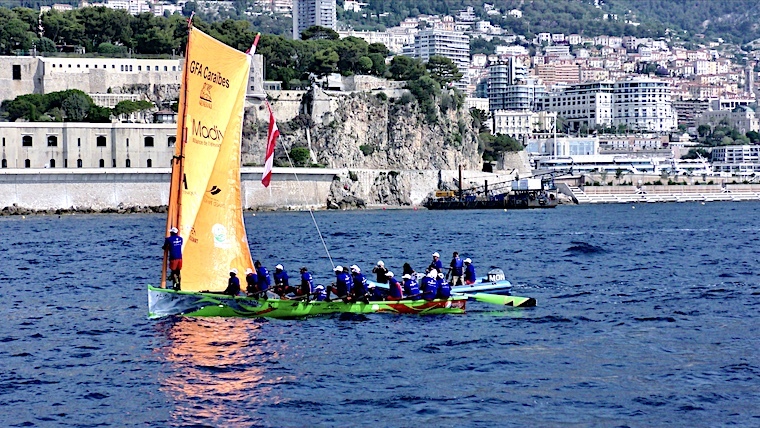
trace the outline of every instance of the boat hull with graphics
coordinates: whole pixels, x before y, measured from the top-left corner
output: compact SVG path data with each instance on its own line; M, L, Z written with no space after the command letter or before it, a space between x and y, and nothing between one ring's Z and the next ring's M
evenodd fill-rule
M456 296L449 299L385 301L355 302L345 303L341 301L311 301L276 299L260 299L252 297L232 296L215 293L187 292L148 286L148 295L149 317L154 318L176 315L199 317L213 316L254 318L261 317L287 319L341 313L361 314L378 313L429 315L446 314L464 314L467 300L467 296Z

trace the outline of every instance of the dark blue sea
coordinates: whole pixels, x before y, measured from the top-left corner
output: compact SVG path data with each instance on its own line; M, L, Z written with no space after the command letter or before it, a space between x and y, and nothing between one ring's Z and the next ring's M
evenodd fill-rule
M0 426L85 427L116 426L312 427L375 426L400 427L443 426L760 427L760 286L758 278L760 202L563 206L553 210L435 212L410 210L315 213L335 264L358 264L367 272L379 258L397 272L406 261L421 271L437 250L446 261L454 249L471 258L482 275L493 265L503 268L514 285L514 294L538 298L537 308L511 309L470 301L466 315L420 317L375 314L360 318L322 317L300 320L147 318L146 285L159 282L164 217L157 215L87 215L11 217L0 220ZM330 264L308 213L245 213L253 256L271 268L280 262L294 275L305 264L323 281L330 280Z

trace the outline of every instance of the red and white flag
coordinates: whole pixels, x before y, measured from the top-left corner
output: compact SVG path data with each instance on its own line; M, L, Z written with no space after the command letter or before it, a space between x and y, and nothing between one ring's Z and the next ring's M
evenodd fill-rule
M265 160L265 168L263 173L261 182L265 187L269 186L271 178L273 164L273 160L276 141L280 134L270 105L267 101L266 103L269 113L269 124Z

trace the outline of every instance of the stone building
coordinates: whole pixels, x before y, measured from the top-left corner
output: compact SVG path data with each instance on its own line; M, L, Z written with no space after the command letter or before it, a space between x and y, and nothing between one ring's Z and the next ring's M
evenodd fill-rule
M96 168L169 167L174 152L176 124L130 123L23 122L0 123L0 138L2 145L2 168Z

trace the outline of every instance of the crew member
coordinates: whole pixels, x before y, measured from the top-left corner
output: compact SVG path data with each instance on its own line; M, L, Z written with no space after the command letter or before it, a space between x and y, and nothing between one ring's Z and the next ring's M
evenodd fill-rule
M269 273L267 269L263 266L259 260L254 262L254 266L256 270L257 276L257 292L261 295L262 299L267 297L267 292L271 284L271 278Z
M353 265L350 267L353 285L353 294L357 302L359 300L367 301L368 287L368 283L365 276L361 273L361 269L356 265Z
M344 302L348 302L349 296L351 292L352 284L352 280L350 275L346 272L344 270L342 266L336 266L334 269L336 276L336 280L333 287L332 285L328 292L328 297L331 291L333 293Z
M246 268L246 291L249 295L257 293L257 289L258 279L256 272L250 268Z
M443 273L438 273L438 277L436 282L437 288L437 297L441 299L447 299L451 297L451 286L449 282L445 281Z
M417 281L410 274L406 274L401 277L404 281L403 285L406 298L413 300L419 300L421 295Z
M319 284L314 289L315 300L318 301L323 301L327 300L327 298L328 294L323 285Z
M302 296L308 298L314 291L313 277L306 267L300 268L301 282L299 289L295 292L297 296Z
M415 272L414 270L409 263L405 263L403 266L402 277L403 279L403 275L406 275L415 276Z
M376 274L377 280L378 283L382 283L387 284L388 282L388 278L387 273L389 272L387 268L385 268L384 263L381 259L371 271Z
M389 271L386 273L387 281L389 285L389 292L386 298L388 300L403 300L403 291L401 283L395 279L393 272Z
M275 271L273 274L275 286L274 288L276 293L281 297L288 293L294 291L289 285L289 278L287 273L284 269L283 265L279 264L275 266Z
M238 277L237 279L237 273L238 273L237 269L231 269L229 274L230 276L227 287L224 291L223 294L234 296L238 295L240 291L240 282Z
M453 252L453 257L450 263L450 268L451 282L452 286L460 285L463 273L463 261L459 256L459 252Z
M437 278L437 272L434 268L422 279L423 289L422 298L426 300L434 300L437 296L438 285Z
M464 261L465 268L464 275L465 284L469 285L476 284L477 280L475 269L470 258L466 258Z
M432 255L433 258L431 264L429 265L429 269L434 269L438 272L443 272L443 267L441 259L440 261L440 256L438 252L434 252Z
M173 283L173 290L180 290L180 285L181 277L180 273L182 266L182 254L183 238L178 235L178 230L175 226L170 229L170 236L165 238L162 248L164 251L168 251L168 257L170 274L169 278Z

